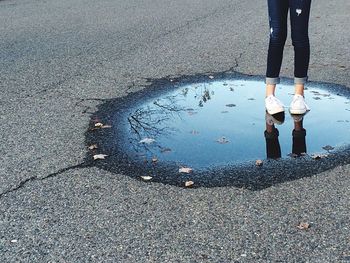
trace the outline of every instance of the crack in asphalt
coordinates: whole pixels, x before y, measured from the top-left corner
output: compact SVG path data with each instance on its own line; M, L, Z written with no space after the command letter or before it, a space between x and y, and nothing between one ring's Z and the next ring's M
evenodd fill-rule
M38 181L36 180L42 181L50 178L55 177L69 170L80 169L90 167L92 166L92 163L88 163L84 162L77 165L75 165L64 168L61 169L56 172L50 174L44 177L41 177L33 176L22 181L16 186L12 188L1 193L0 194L0 199L4 196L12 192L14 192L22 188L28 183L32 181Z

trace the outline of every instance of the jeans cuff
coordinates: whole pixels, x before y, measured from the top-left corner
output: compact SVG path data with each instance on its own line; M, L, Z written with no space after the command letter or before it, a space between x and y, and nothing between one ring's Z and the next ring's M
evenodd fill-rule
M300 78L298 77L294 77L294 84L304 84L308 81L308 77L304 77Z
M280 82L280 78L278 77L270 78L272 77L266 77L265 82L265 84L273 85L281 83Z

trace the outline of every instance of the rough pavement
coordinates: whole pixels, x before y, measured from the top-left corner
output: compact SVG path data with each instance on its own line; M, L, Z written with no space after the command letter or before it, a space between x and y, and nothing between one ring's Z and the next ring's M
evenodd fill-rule
M350 166L343 166L311 177L276 185L260 191L252 191L230 187L186 189L143 182L118 174L109 173L103 170L78 166L85 157L86 149L84 133L88 127L90 115L104 99L119 97L146 87L149 79L235 70L245 74L264 75L269 28L268 24L266 1L209 0L179 1L162 0L101 1L79 0L74 1L4 0L0 2L0 103L1 117L0 218L0 262L350 262L350 196ZM310 37L312 51L309 74L310 80L341 84L349 87L350 36L348 26L349 0L330 1L318 0L312 3ZM281 76L293 76L293 49L288 39ZM306 232L295 227L301 222L309 222L311 226Z

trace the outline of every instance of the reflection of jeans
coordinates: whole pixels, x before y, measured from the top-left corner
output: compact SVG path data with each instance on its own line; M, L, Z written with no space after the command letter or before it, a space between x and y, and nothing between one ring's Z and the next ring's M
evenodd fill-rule
M266 81L267 84L278 84L280 81L279 77L281 66L284 46L287 35L287 23L288 9L290 10L291 30L292 43L294 47L294 83L304 84L307 80L307 73L309 64L310 52L310 47L308 33L308 26L311 2L311 0L268 0L268 7L270 31L270 37L267 62Z
M292 152L292 153L298 155L299 157L302 153L306 153L306 144L305 140L306 134L306 130L304 129L302 129L298 131L294 129L292 132L293 141Z
M278 139L279 133L278 129L274 127L272 132L267 132L266 129L264 133L266 142L266 148L267 158L269 158L276 159L281 157L281 151L279 141Z

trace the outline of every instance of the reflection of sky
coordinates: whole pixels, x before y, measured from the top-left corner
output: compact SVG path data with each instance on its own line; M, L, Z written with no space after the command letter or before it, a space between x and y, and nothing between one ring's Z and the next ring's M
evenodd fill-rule
M263 82L253 81L234 80L230 81L220 81L202 84L184 86L166 95L177 95L182 100L177 100L176 105L181 108L193 108L198 114L190 115L186 111L180 112L181 119L175 115L168 121L162 122L160 127L166 126L178 129L178 131L169 135L160 135L155 139L160 146L169 148L173 151L166 153L160 153L159 148L149 144L149 148L154 152L147 157L157 156L159 160L177 161L182 164L197 168L206 166L240 162L249 160L262 159L266 158L266 150L264 134L265 127L265 110L264 106L265 86ZM305 116L304 127L307 132L306 141L308 154L324 152L323 146L330 145L334 147L347 145L350 141L350 106L348 99L329 92L325 90L310 87L305 92L305 99L312 110ZM283 125L276 125L280 133L279 139L283 157L290 153L292 148L292 140L293 120L286 109L286 119ZM276 91L276 96L289 107L294 87L281 84ZM203 103L203 107L198 106L200 98L203 93L208 88L211 99ZM155 107L152 100L135 108ZM228 139L230 143L222 144L215 141L223 136ZM182 94L183 88L188 88L188 92L185 98ZM159 102L165 104L170 101L161 98ZM227 107L226 104L235 104L237 107ZM159 116L148 116L155 121ZM192 130L198 131L198 134L191 134ZM160 119L165 111L160 111ZM313 97L320 97L319 101ZM220 113L227 110L229 113ZM311 91L320 92L316 94ZM328 94L332 96L322 96Z

